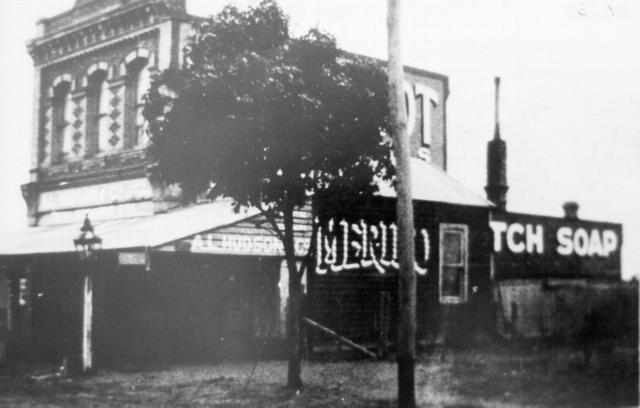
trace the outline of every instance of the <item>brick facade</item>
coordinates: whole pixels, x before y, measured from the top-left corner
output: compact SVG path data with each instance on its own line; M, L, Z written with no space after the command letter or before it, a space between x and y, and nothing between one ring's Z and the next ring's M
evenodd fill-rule
M30 42L28 49L33 58L37 78L34 103L34 133L32 139L32 183L22 189L29 209L29 224L36 225L51 212L70 210L66 208L42 210L39 204L40 194L91 185L97 186L96 195L103 184L119 180L144 179L149 173L146 169L149 164L144 153L146 138L142 135L139 103L141 90L137 87L144 70L144 81L164 69L179 65L180 51L184 46L195 18L185 14L185 0L77 0L72 9L57 16L39 21L39 36ZM124 211L108 211L101 213L122 216ZM163 194L153 194L155 200L163 200ZM167 209L168 205L159 203L158 208ZM110 197L102 205L109 206Z

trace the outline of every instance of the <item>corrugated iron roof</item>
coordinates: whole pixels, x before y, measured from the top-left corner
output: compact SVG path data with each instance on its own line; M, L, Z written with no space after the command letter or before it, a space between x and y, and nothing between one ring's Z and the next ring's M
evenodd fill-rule
M219 200L215 202L191 206L162 214L124 219L102 221L94 223L95 233L102 238L102 250L155 247L204 231L226 226L257 214L257 210L242 211L235 214L228 200ZM0 235L0 255L16 255L62 253L70 253L75 251L73 240L79 235L83 220L79 220L77 224L72 224L26 228L22 230L12 231L3 231ZM88 209L89 218L92 214Z
M420 159L411 158L412 184L413 200L437 202L470 206L489 207L494 207L493 203L478 195L462 184L450 176L444 171ZM386 197L396 197L395 189L387 182L378 183L379 189L378 195Z
M132 248L158 247L202 232L224 227L258 214L258 210L253 209L234 213L229 200L218 200L212 203L201 204L179 209L163 214L98 222L94 224L96 234L103 239L102 249L107 250L114 250ZM18 231L3 231L0 235L0 255L19 255L75 252L73 241L78 235L83 221L79 219L77 224L72 224L26 228ZM447 203L470 206L493 207L492 203L476 194L441 170L421 160L412 158L413 200ZM378 195L385 197L396 197L396 192L389 182L380 182ZM90 217L91 211L87 210Z

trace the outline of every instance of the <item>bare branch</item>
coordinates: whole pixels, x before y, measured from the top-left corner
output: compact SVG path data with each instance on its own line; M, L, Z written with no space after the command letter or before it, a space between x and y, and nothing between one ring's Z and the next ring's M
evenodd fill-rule
M274 209L266 208L261 204L257 207L261 213L267 220L271 225L273 231L284 244L284 234L278 225L277 221L273 213Z

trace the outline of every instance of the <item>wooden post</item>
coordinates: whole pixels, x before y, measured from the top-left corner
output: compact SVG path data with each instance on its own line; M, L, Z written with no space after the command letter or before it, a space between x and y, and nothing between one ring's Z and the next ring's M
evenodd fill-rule
M399 287L399 310L397 363L398 369L398 405L402 408L412 408L416 407L415 394L416 293L416 278L414 270L414 222L411 189L410 156L409 152L410 146L407 131L407 116L403 86L404 70L402 60L400 18L401 20L401 0L388 0L388 70L390 101L390 112L393 135L393 146L396 164L396 187L397 195L396 212L398 229Z
M92 334L93 318L93 279L90 272L86 272L84 279L83 302L83 314L82 337L82 360L83 372L87 373L92 370L93 364Z
M284 237L283 243L289 276L289 295L287 307L287 337L289 352L288 360L287 383L288 388L298 390L302 389L301 370L301 334L300 330L301 320L300 308L301 294L301 278L295 261L293 205L289 202L287 202L283 211Z

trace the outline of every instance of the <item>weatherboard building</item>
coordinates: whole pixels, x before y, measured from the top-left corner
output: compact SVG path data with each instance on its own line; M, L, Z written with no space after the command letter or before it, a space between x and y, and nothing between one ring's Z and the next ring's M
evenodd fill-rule
M0 342L5 359L60 362L67 356L81 356L85 367L123 361L201 361L282 348L288 289L282 246L257 211L233 212L228 200L186 202L178 187L161 182L144 150L148 140L141 114L143 97L154 73L182 64L184 47L197 18L186 14L185 0L78 0L70 11L38 22L39 34L28 46L35 63L31 182L23 186L29 225L23 232L0 235ZM496 332L496 308L502 319L529 336L542 334L527 322L522 311L544 298L541 282L563 280L615 280L620 278L621 225L517 214L506 212L506 148L498 133L489 148L488 200L478 196L447 174L446 105L450 87L446 76L406 67L406 90L412 153L416 227L419 339L422 343L451 341ZM352 340L378 350L393 346L397 299L397 264L394 189L382 184L376 198L349 209L303 208L296 212L296 251L301 263L313 255L305 280L305 317ZM86 215L103 243L93 258L82 260L73 246ZM307 337L310 350L328 340L310 328ZM314 222L320 223L315 241L310 236Z

